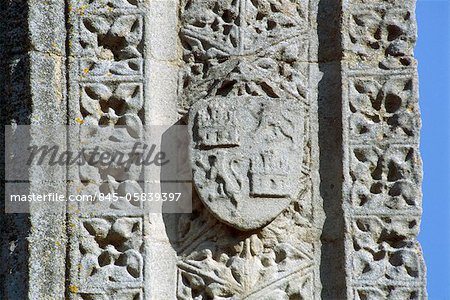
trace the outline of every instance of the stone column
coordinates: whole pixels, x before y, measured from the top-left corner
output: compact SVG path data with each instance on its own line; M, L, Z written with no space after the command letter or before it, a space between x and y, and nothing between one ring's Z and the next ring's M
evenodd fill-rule
M178 68L177 33L177 7L175 1L133 1L129 0L89 1L74 0L69 2L69 43L70 47L69 68L69 123L74 129L71 133L71 147L93 148L99 145L101 149L126 147L144 132L144 126L171 126L178 118L176 105ZM122 199L116 204L106 203L100 207L88 204L73 205L69 207L69 275L68 294L71 299L171 299L175 297L175 255L166 234L161 213L155 213L147 207L148 203L127 201L124 195L145 192L159 192L153 188L160 183L147 182L147 172L143 167L133 166L130 170L93 168L89 166L69 169L71 179L75 182L69 189L70 193L93 195L115 193ZM100 128L98 134L91 136L91 132L83 132L90 126L126 126L126 132L112 144L102 140L108 133ZM155 137L151 136L152 143L157 141ZM132 149L122 148L127 153ZM148 184L152 185L152 190L148 190Z
M42 1L38 0L29 0L28 5L28 34L30 51L29 56L29 84L32 113L30 114L31 136L31 143L39 145L46 144L58 145L63 152L66 148L66 135L63 129L67 121L66 64L66 50L65 3L59 0ZM55 299L55 294L62 299L65 290L66 264L66 203L62 202L56 203L52 202L44 203L30 203L31 234L28 239L29 243L29 299ZM33 166L30 171L30 193L45 194L50 192L62 194L66 194L66 167L58 165L54 166L44 164L40 166Z
M413 50L416 40L415 1L382 1L346 0L343 4L343 25L342 29L344 53L342 65L343 106L344 185L343 192L346 227L346 254L347 298L352 299L426 299L425 282L425 268L420 246L416 239L420 227L422 165L419 152L419 141L420 119L418 103L417 63L413 56Z

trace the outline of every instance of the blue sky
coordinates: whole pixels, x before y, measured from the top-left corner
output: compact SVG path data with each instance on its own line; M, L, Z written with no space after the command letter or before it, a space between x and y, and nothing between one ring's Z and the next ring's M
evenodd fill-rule
M450 49L449 45L450 35L450 1L426 0L418 0L416 13L418 20L419 38L415 53L419 62L420 102L423 121L421 137L421 151L424 164L423 199L423 215L419 239L422 245L428 270L427 278L429 300L439 299L450 300L450 181L450 83L449 71L450 67Z

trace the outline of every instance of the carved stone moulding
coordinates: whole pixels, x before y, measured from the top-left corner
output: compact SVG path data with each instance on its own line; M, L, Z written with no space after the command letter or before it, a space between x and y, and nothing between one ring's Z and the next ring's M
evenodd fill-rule
M216 97L198 101L191 107L189 115L189 129L191 137L191 158L194 184L201 200L214 216L223 222L240 230L253 230L267 225L289 205L293 199L298 197L302 189L300 182L303 147L303 109L300 101L263 97L236 96L238 97Z

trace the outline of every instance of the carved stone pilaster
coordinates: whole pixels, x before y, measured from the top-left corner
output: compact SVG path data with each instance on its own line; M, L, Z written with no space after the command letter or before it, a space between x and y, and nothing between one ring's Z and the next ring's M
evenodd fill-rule
M346 223L347 293L349 299L391 298L396 299L426 299L425 280L425 268L420 246L417 239L420 224L422 196L421 192L422 166L418 145L419 141L420 119L418 103L418 88L416 64L413 54L416 37L415 1L373 1L352 0L344 2L343 27L344 60L342 64L343 84L344 172L344 207Z

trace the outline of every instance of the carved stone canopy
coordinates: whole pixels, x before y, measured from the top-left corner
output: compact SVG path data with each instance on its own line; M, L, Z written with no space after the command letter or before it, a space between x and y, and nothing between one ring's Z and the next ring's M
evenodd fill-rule
M189 116L189 127L191 138L191 159L193 170L194 184L201 200L219 220L240 230L252 230L265 226L284 210L300 193L301 187L299 183L301 175L303 121L300 101L262 97L236 96L227 98L219 97L198 101L192 106Z

